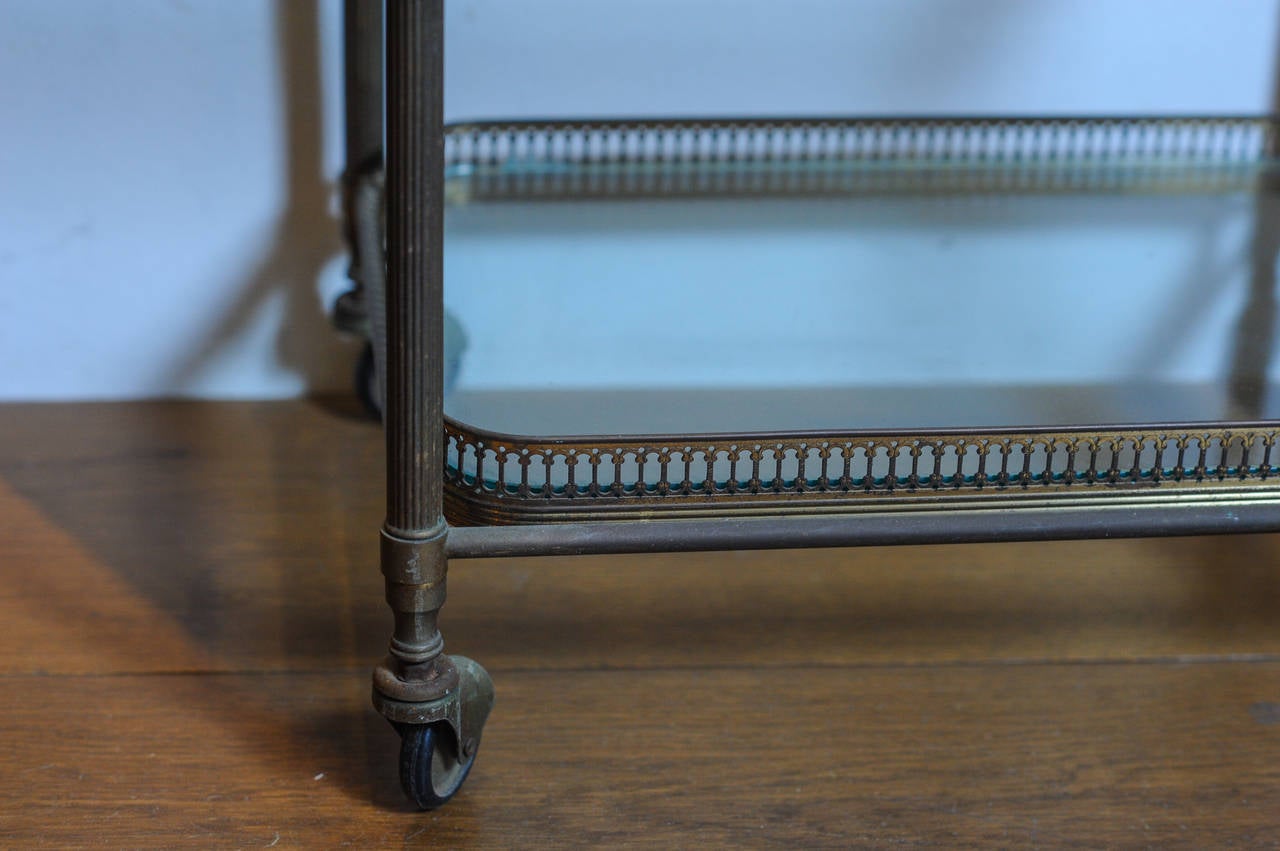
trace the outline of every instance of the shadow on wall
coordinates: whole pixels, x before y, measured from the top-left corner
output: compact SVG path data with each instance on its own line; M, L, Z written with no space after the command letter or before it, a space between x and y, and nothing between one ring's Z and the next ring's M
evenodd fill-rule
M228 311L212 320L202 338L195 340L165 378L164 385L182 392L192 387L215 359L242 337L264 307L282 300L281 319L275 342L275 360L280 368L298 378L305 392L312 394L348 391L358 342L340 339L330 326L317 284L324 269L341 252L340 225L330 214L333 185L326 179L323 160L324 92L321 82L319 8L318 0L276 0L274 8L281 97L285 122L286 202L268 242L270 247L256 263L225 285L238 295ZM1266 332L1274 322L1274 267L1264 263L1274 252L1276 210L1259 209L1255 253L1265 260L1252 285L1250 306L1241 324L1264 329L1264 333L1242 334L1240 340L1268 339ZM1271 352L1242 346L1235 354L1231 383L1243 411L1259 410L1262 381ZM1173 305L1170 328L1193 322L1201 303L1194 297ZM931 35L946 32L946 28L931 28ZM1196 287L1184 291L1196 296Z
M205 367L247 328L264 306L278 297L284 302L276 345L278 366L301 378L306 395L349 391L359 342L340 338L331 325L317 285L321 274L330 261L341 253L340 224L330 212L334 184L324 174L324 95L320 71L319 0L275 0L275 20L280 92L284 118L285 203L266 254L240 279L227 285L240 293L231 307L174 367L165 384L180 391L189 387Z

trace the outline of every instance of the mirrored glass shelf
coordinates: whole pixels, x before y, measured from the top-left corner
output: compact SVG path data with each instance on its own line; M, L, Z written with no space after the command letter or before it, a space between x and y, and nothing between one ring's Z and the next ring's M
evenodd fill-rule
M446 306L466 334L450 341L460 367L446 400L451 513L474 522L644 515L669 508L699 512L853 509L865 502L1087 496L1113 491L1168 494L1183 489L1269 487L1279 471L1270 452L1280 403L1270 391L1280 199L1276 124L1259 118L720 120L502 123L453 126L447 138Z

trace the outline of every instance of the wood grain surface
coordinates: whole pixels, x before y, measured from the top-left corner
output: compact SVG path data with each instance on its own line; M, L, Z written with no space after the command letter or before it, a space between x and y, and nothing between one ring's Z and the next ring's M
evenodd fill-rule
M409 811L395 786L396 737L368 706L368 668L383 653L390 626L376 563L382 492L380 431L337 402L3 405L0 417L0 847L434 847L715 846L1274 847L1280 839L1280 539L1275 536L456 562L443 622L450 650L478 658L495 676L499 696L474 775L455 803L433 815Z

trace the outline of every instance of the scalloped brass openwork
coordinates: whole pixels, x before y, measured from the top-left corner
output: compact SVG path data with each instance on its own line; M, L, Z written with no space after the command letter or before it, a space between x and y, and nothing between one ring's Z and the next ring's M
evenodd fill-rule
M545 439L494 435L449 422L446 426L446 505L452 523L481 524L592 519L636 519L669 512L770 514L860 509L954 500L1095 497L1123 493L1146 497L1218 489L1280 486L1280 459L1273 451L1279 431L1275 425L1173 429L1067 430L874 434L715 435L700 439L660 436L610 440L587 438Z

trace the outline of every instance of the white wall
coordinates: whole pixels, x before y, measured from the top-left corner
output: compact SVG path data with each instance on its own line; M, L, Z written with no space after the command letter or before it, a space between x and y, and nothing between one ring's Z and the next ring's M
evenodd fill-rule
M154 396L273 397L347 387L353 348L337 342L324 317L324 303L342 288L342 259L333 202L340 147L339 3L332 0L230 0L3 0L0 4L0 364L0 399L125 398ZM447 111L451 118L604 114L1258 112L1271 104L1277 0L601 0L450 0Z

